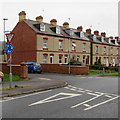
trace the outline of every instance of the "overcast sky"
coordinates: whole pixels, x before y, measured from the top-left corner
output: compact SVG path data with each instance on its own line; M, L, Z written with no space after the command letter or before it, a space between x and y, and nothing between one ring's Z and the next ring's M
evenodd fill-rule
M35 20L36 16L42 15L43 17L43 21L49 23L52 18L56 19L58 25L62 25L65 22L69 22L71 28L76 28L79 26L83 26L83 28L84 32L87 28L92 28L92 34L94 30L99 30L100 34L102 32L106 32L107 36L118 36L118 1L120 0L1 0L0 9L1 18L2 17L0 21L1 30L0 39L1 41L3 38L3 18L8 18L8 20L6 22L6 29L7 31L11 31L14 28L18 21L18 13L21 11L25 11L26 13L26 18L29 19ZM70 18L70 20L67 19Z

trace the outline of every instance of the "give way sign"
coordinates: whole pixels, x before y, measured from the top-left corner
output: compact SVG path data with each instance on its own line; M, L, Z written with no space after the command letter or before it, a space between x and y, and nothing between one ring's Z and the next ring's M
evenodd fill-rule
M9 34L5 34L7 39L7 42L11 43L14 36L14 33L7 33Z

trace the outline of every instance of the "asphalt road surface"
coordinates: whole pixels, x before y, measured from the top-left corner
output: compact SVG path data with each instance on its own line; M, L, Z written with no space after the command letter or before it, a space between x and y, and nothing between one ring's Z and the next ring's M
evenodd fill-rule
M83 76L85 77L77 76L60 74L56 74L44 73L42 74L31 74L28 76L33 77L52 78L58 80L63 80L67 81L69 85L67 87L50 90L31 94L26 95L22 96L18 96L9 98L5 98L2 102L2 117L5 118L118 118L118 109L119 99L120 95L118 95L118 78L116 77L97 77L87 76L89 77Z

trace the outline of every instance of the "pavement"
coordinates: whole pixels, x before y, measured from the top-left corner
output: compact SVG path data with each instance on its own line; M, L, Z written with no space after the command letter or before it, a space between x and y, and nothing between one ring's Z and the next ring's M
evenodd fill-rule
M1 92L0 93L0 98L6 97L10 97L18 95L27 94L41 91L53 89L58 88L64 87L68 85L68 83L62 80L57 80L45 78L38 77L36 78L32 78L28 80L16 81L12 82L12 89L8 89L10 88L9 85L10 87L10 82L2 82L0 85Z

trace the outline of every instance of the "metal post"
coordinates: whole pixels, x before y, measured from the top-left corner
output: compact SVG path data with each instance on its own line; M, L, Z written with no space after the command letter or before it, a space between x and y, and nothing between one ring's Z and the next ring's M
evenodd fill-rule
M6 47L5 38L5 20L9 20L5 18L3 19L4 21L4 62L6 62L6 56L5 58L6 54L5 47Z
M69 41L69 74L71 74L70 67L70 38L68 39Z
M12 62L12 55L10 53L10 76L9 74L10 80L10 86L8 87L12 88L12 64L11 66Z

